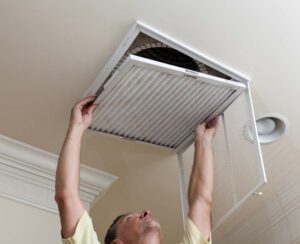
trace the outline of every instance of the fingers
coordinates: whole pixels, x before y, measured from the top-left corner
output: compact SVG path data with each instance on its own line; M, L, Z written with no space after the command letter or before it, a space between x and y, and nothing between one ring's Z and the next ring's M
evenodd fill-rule
M219 117L216 117L212 119L207 122L205 122L205 121L200 124L196 127L196 130L199 131L199 130L201 131L207 129L216 127L217 129L219 121Z
M206 122L204 122L200 124L195 128L198 129L205 128L206 124Z
M80 108L81 109L87 104L95 101L97 97L98 96L93 95L91 96L89 96L84 98L77 103L76 103L74 107Z
M204 135L205 132L211 130L216 131L218 127L219 119L220 118L216 117L210 120L211 121L205 122L205 121L198 125L195 130L196 136L200 136L200 137Z
M206 127L206 122L204 122L200 124L196 127L195 132L196 130L196 132L201 134L203 131L204 133L204 131Z
M97 108L98 104L93 104L89 106L87 110L88 115L89 114L92 114L95 109Z
M219 121L219 119L220 118L216 117L210 120L211 121L204 122L198 125L195 131L195 136L194 141L195 139L195 145L203 143L206 145L212 145L212 141L216 133Z
M215 128L217 128L219 123L219 117L216 117L206 123L206 129Z

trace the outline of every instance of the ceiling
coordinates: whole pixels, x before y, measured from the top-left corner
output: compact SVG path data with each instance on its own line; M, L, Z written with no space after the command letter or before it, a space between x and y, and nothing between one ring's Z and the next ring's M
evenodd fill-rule
M298 46L300 42L299 15L300 5L299 1L239 1L235 0L217 1L181 1L177 0L157 1L97 1L93 0L81 1L36 1L1 0L0 5L0 103L2 107L0 129L0 133L58 154L68 124L69 112L74 103L90 85L136 19L140 20L181 42L241 72L250 77L256 115L272 112L280 113L286 116L290 122L288 132L281 141L263 147L263 154L269 182L263 190L264 196L252 198L215 233L214 243L300 243L300 209L300 167L298 163L300 155L300 131L297 127L300 122L300 117L297 111L297 101L300 90L297 73L300 57L300 50ZM157 216L163 224L170 224L172 220L176 227L165 227L166 243L171 243L180 237L176 234L181 227L181 220L173 220L174 216L180 216L178 180L176 168L172 162L177 160L170 153L127 142L110 139L88 134L83 144L83 160L91 165L118 175L122 180L114 186L105 199L95 206L95 222L101 226L101 221L97 214L105 212L102 206L112 206L105 220L105 224L109 222L115 208L122 211L129 206L139 207L147 201L157 212ZM148 190L146 199L138 198L132 188L140 181L138 193L144 194L142 188L152 184L153 178L144 177L147 172L167 188L160 190L158 182L155 191ZM124 193L120 199L111 194L130 191L129 197ZM165 209L155 204L157 198L164 203ZM185 157L191 161L192 153L191 148ZM102 232L105 228L100 226L98 231ZM169 208L168 203L177 202Z

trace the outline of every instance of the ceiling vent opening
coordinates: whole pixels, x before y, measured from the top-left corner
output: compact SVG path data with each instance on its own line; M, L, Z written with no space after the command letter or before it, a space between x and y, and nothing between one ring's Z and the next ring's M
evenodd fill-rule
M121 65L126 59L131 54L142 57L152 60L165 63L190 70L199 72L219 77L220 78L231 80L235 80L233 78L213 68L186 54L185 54L177 49L172 47L165 43L147 35L147 34L140 32L132 42L131 44L124 54L120 59L118 63L112 71L109 76L110 78L113 74Z
M246 88L247 79L238 73L215 63L206 57L162 34L138 22L125 38L121 44L85 94L86 95L97 94L97 103L101 104L96 110L90 129L102 133L118 136L126 139L153 144L178 151L183 150L193 141L193 133L195 126L199 123L221 114ZM159 130L163 132L159 136Z
M148 36L146 34L140 33L134 41L125 55L133 54L142 57L176 66L199 72L208 73L205 67L205 65L183 53L175 49L170 47L164 43L163 43Z
M161 62L191 70L198 71L196 72L201 72L200 65L190 57L177 51L177 50L168 47L162 48L164 47L152 47L140 51L136 53L136 55L142 57ZM203 69L204 73L207 73L204 67Z
M135 54L135 55L161 62L195 71L219 77L224 79L233 80L230 76L224 74L192 57L188 55L183 53L176 49L171 47L166 44L155 39L143 33L140 33L127 51L125 55Z

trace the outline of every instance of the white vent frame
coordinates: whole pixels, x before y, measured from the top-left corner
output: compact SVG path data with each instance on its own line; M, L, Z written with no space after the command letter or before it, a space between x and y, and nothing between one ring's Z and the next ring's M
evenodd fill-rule
M143 33L165 44L171 48L173 48L188 56L232 78L235 82L240 83L244 89L244 94L246 95L248 104L247 108L249 113L249 125L251 126L254 133L254 143L256 150L256 154L258 169L259 167L260 180L255 188L250 191L245 197L235 204L233 208L222 217L213 228L214 231L219 226L238 208L254 194L261 189L263 185L267 183L267 180L260 146L258 138L254 112L249 82L250 82L250 78L233 69L230 68L204 54L197 51L185 45L141 22L137 21L125 37L119 46L105 65L95 80L83 95L83 97L90 95L94 95L97 90L109 79L114 68L120 61L133 42L140 33ZM191 134L182 145L173 151L178 155L178 160L180 173L179 178L180 178L181 200L183 219L185 223L188 210L186 186L184 176L184 171L182 155L185 151L193 142L193 134Z

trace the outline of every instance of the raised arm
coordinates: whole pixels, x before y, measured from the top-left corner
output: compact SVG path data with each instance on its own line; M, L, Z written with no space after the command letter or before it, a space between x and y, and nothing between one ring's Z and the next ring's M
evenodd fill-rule
M212 149L213 139L215 135L218 125L218 118L216 118L207 123L203 123L198 126L195 131L195 147L194 162L189 184L188 195L189 210L188 215L189 217L198 228L203 235L206 240L208 240L210 236L211 230L211 210L212 202L213 180L213 153Z
M73 107L68 130L62 147L58 161L56 175L56 190L55 199L57 203L59 211L62 229L62 234L65 239L71 236L75 233L76 226L84 211L84 208L79 197L79 184L80 162L80 152L82 135L89 125L92 118L92 113L96 106L95 104L92 104L96 97L94 96L84 98Z

